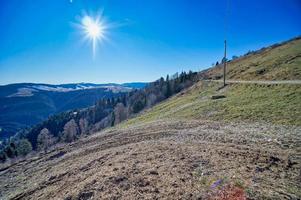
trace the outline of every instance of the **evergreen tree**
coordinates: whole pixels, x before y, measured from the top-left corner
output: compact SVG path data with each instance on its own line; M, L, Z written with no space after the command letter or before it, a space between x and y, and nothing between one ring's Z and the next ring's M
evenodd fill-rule
M114 126L115 120L115 113L113 111L112 113L111 126Z
M165 95L168 99L169 96L171 96L171 88L170 84L169 75L167 75L166 80L166 91Z
M17 155L25 156L26 155L30 152L32 151L32 146L30 142L26 139L21 139L18 143L17 147L16 151L17 149Z
M0 162L5 162L7 158L7 156L4 150L0 150Z

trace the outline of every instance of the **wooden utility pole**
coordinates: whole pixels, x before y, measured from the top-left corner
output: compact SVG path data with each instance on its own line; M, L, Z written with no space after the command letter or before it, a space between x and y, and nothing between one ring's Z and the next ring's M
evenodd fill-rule
M226 84L226 66L227 62L226 57L227 56L226 53L227 53L226 50L227 44L225 39L224 44L224 61L223 76L223 85L225 88Z

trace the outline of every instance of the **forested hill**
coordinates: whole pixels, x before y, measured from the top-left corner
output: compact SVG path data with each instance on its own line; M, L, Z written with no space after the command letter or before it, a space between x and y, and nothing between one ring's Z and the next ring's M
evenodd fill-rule
M82 109L77 109L50 116L49 119L29 129L24 129L21 131L14 137L7 141L2 145L4 150L0 156L3 161L8 157L13 157L24 154L29 150L22 150L25 145L25 149L29 146L36 150L46 149L55 144L61 142L71 142L79 138L80 136L93 133L107 127L113 126L118 123L135 115L144 109L152 107L153 105L190 86L198 80L198 73L194 73L190 71L189 73L183 72L180 74L176 73L171 77L161 78L158 80L149 84L143 88L124 93L118 93L118 95L106 96L98 100L96 104L90 107ZM135 87L142 85L140 84L134 84ZM22 149L19 153L17 149ZM128 86L133 86L133 84L129 84ZM22 146L22 148L18 148L18 146Z
M133 89L142 88L146 85L146 83L104 84L81 83L54 85L48 84L26 83L19 83L17 84L12 84L0 86L0 140L14 135L18 131L23 128L35 125L45 120L51 115L69 110L85 108L94 104L98 100L102 98L116 97L120 94L118 93L127 92Z
M134 116L145 108L149 108L156 104L190 86L198 79L198 74L190 71L189 73L184 72L179 75L177 73L172 77L161 78L153 83L148 84L145 88L137 90L131 91L128 93L122 93L118 96L109 98L103 98L97 102L94 106L79 110L75 110L52 116L47 120L24 133L31 143L34 149L38 148L38 136L42 129L46 128L56 141L71 142L77 139L80 135L91 134L107 127L116 125L122 121Z

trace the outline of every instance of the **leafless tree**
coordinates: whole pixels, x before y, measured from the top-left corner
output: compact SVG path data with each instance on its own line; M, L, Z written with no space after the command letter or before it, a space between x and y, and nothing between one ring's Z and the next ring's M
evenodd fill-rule
M42 150L47 151L51 145L52 146L55 142L55 139L48 129L47 128L43 128L40 132L40 134L38 136L37 140L38 150Z
M115 106L114 111L115 119L114 124L117 124L124 120L128 117L128 111L126 107L121 103L119 103Z
M89 124L87 120L88 119L82 118L79 120L79 126L81 135L82 134L86 134L88 132Z
M71 142L75 140L79 131L78 125L76 123L74 119L71 119L70 121L65 124L64 129L62 136L62 140L65 142Z
M147 102L147 108L149 108L155 104L157 100L157 96L155 94L151 93L148 95Z

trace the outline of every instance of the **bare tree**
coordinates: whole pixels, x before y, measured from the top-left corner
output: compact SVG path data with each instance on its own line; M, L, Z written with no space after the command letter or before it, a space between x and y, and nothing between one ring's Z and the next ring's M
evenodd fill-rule
M128 111L126 107L121 103L119 103L115 106L114 111L115 119L114 124L117 124L124 120L128 117Z
M155 104L157 100L157 96L155 94L151 93L148 95L147 102L147 108L149 108Z
M75 140L79 131L78 125L76 123L74 119L72 119L64 125L64 130L62 134L62 140L65 142L71 142Z
M53 145L55 143L55 139L48 129L47 128L43 128L40 132L40 134L38 136L37 140L38 150L42 150L47 151L51 145Z
M112 124L113 118L113 114L111 114L109 115L101 120L101 121L94 124L89 131L91 132L89 133L94 133L103 129L110 126Z
M79 120L79 126L81 135L82 134L86 134L88 132L88 128L89 124L87 120L88 119L82 118Z

